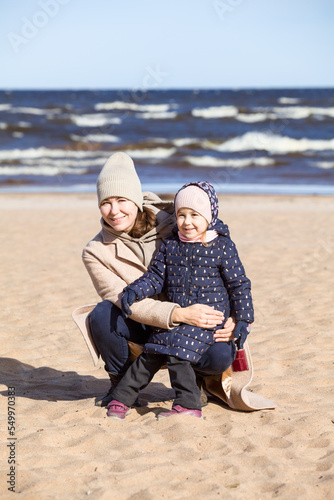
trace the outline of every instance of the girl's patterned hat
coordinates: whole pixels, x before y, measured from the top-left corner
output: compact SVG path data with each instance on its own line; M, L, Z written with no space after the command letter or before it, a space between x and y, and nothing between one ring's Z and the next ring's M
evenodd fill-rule
M218 199L214 188L208 181L199 181L197 182L191 182L186 184L176 193L174 201L176 215L179 208L186 207L193 209L202 215L209 222L209 229L216 224L218 216Z

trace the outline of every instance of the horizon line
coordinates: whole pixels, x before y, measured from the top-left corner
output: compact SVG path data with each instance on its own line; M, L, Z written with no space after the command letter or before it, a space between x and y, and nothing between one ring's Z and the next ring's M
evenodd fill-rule
M139 87L96 87L22 87L17 88L13 87L8 87L0 88L0 92L27 91L130 91L128 92L140 91L144 93L154 91L218 91L232 91L236 92L240 91L257 90L334 90L334 85L332 86L271 86L255 86L245 87L241 86L221 87L183 87L157 88L155 87L142 89Z

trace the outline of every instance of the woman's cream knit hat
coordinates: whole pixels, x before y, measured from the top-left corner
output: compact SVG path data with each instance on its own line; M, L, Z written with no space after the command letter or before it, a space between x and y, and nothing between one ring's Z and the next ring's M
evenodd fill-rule
M100 173L97 180L97 187L98 205L100 206L102 201L110 197L124 197L134 202L138 207L140 211L143 211L143 198L140 180L136 172L133 161L128 154L121 152L117 152L110 157L105 164Z

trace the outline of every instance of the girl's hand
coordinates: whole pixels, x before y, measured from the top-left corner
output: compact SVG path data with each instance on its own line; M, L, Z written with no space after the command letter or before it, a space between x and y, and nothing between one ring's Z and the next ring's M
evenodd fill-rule
M196 304L183 308L176 308L173 313L172 317L173 323L185 323L189 325L196 326L202 328L213 328L223 323L224 319L223 313L214 309L214 307L209 306L202 304ZM225 329L218 331L225 331Z
M220 329L215 332L213 336L215 340L215 342L227 342L233 340L234 336L234 331L236 324L233 318L229 317L226 322L223 329Z

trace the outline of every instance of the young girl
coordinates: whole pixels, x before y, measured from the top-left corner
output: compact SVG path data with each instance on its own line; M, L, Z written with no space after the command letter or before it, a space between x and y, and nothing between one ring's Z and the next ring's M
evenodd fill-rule
M197 303L206 304L223 313L224 319L233 314L237 323L234 333L237 346L241 349L249 331L249 324L253 322L253 310L250 281L246 276L235 246L229 236L228 227L218 219L218 200L214 188L209 182L188 183L177 192L174 203L177 222L177 229L174 235L163 243L149 268L147 273L125 288L122 300L122 310L125 317L131 314L130 306L136 301L158 294L165 288L169 300L183 307ZM213 333L224 325L213 326L207 319L207 328L203 329L185 324L181 324L169 330L154 329L144 348L144 352L132 365L112 393L112 400L108 405L108 417L124 419L137 398L139 391L147 385L163 364L167 363L171 383L176 395L171 412L160 413L159 417L166 417L176 414L186 414L201 418L200 392L194 370L201 357L214 342Z

